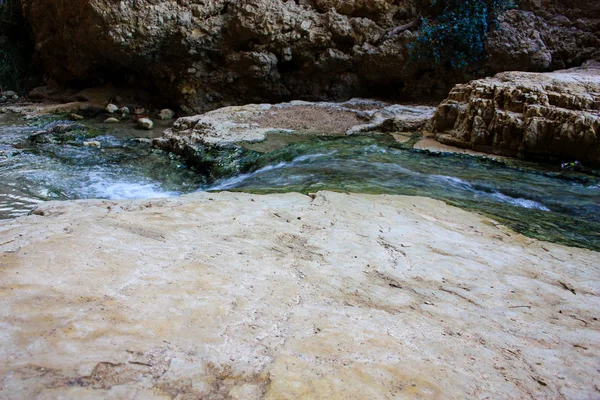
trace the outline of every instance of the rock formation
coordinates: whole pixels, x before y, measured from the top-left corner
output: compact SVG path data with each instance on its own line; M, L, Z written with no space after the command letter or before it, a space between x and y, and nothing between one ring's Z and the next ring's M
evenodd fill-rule
M499 27L490 33L487 45L489 56L488 70L495 73L509 70L524 71L545 71L561 69L577 66L590 59L600 60L600 2L579 0L523 0L518 2L520 9L509 10L499 18Z
M600 323L598 319L600 278L599 253L527 239L486 218L432 200L418 197L378 196L321 192L308 196L293 194L261 196L241 193L203 193L166 200L60 202L42 205L32 216L0 222L0 325L0 398L275 399L373 399L396 398L450 399L477 398L557 398L578 399L594 397L597 392Z
M547 73L504 72L490 78L473 81L467 84L458 85L450 92L449 96L439 107L432 121L438 140L442 143L500 155L515 156L528 159L555 159L561 161L578 161L600 166L600 65L592 63L585 67Z
M413 22L430 12L430 2L423 0L360 0L344 1L322 0L194 0L190 1L140 0L85 0L66 3L61 0L23 0L25 14L32 27L39 56L49 76L61 82L84 83L99 79L117 83L126 83L153 89L158 98L168 103L184 105L184 112L192 113L229 105L257 102L278 102L295 99L344 100L357 95L394 96L408 98L443 97L454 83L465 78L462 74L429 65L415 65L409 58L406 45L414 40L416 28ZM597 3L584 0L563 1L525 1L525 10L512 10L501 19L503 28L489 38L490 70L498 71L514 69L543 70L560 66L574 66L591 57L597 56L599 15Z
M254 104L221 108L204 114L180 118L158 138L153 141L154 147L180 155L190 165L194 166L206 175L214 178L244 172L244 159L249 162L248 167L255 166L240 145L243 143L264 141L269 133L278 133L304 135L332 136L349 135L375 131L382 132L406 133L405 139L428 124L435 111L435 107L394 105L379 101L358 99L354 99L347 102L341 103L295 101L273 105L267 104ZM232 162L224 162L227 158Z

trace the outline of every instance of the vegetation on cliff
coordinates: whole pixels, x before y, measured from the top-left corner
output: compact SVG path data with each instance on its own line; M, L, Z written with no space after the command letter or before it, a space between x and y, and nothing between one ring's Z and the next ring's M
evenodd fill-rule
M515 6L514 0L454 0L438 1L434 0L432 5L433 11L432 18L422 18L419 35L413 43L409 44L411 58L414 60L454 69L469 67L475 67L486 58L485 46L488 32L497 25L497 18L499 14Z

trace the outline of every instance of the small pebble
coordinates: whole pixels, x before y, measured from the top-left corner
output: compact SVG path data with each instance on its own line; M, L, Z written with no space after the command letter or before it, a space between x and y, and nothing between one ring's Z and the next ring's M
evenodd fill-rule
M94 147L99 148L101 147L101 143L98 141L86 141L82 143L84 144L83 145L87 147Z
M150 130L153 129L153 122L151 119L147 118L141 118L137 120L137 127L140 129Z
M106 106L106 111L112 114L113 113L117 112L120 109L114 104L111 103Z
M175 115L175 113L173 110L167 109L162 109L159 114L159 118L162 120L168 120L172 119Z

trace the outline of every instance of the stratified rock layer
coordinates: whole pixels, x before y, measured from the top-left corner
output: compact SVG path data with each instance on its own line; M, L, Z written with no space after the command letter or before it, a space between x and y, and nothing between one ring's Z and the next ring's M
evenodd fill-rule
M593 63L586 67L547 73L531 73L511 72L501 73L492 78L473 81L467 84L456 86L445 101L441 103L433 119L433 124L437 139L442 143L489 153L533 159L572 161L576 160L600 166L600 65Z
M449 399L480 398L593 398L598 392L598 359L600 355L600 253L527 239L490 220L434 200L415 197L355 195L325 192L310 196L295 194L261 196L241 193L205 193L169 200L64 202L43 205L31 216L0 223L0 398L255 399L379 399L396 398Z
M415 64L408 55L407 45L415 40L419 17L432 13L431 1L422 0L355 0L351 1L315 0L194 0L184 1L148 0L125 1L103 0L83 0L66 3L62 0L23 0L25 14L32 27L39 56L49 76L63 83L102 80L152 89L160 101L185 106L183 110L190 114L224 106L264 102L275 103L294 99L317 100L345 100L354 96L400 96L407 98L443 97L454 83L464 79L463 74L440 66ZM522 1L525 10L513 10L500 18L501 29L493 33L487 46L491 57L490 71L546 69L575 66L590 58L598 56L600 12L598 2L585 0L563 1L536 1Z

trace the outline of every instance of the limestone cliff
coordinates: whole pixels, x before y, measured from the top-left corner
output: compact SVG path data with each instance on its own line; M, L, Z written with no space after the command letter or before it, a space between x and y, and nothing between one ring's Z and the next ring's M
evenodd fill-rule
M71 2L60 0L24 0L24 12L33 29L39 55L49 76L66 83L100 80L133 84L150 88L164 101L187 106L188 111L203 111L221 106L254 102L278 102L291 99L340 100L359 95L401 97L408 98L443 97L451 86L466 77L458 72L411 63L406 45L414 40L416 28L394 31L397 26L406 26L431 12L430 0L362 0L344 1L322 0L182 0L178 1L152 0L82 0ZM594 55L600 44L598 37L599 11L594 2L576 0L568 1L524 1L523 10L513 10L501 18L501 30L491 35L489 40L490 70L538 70L577 65Z

